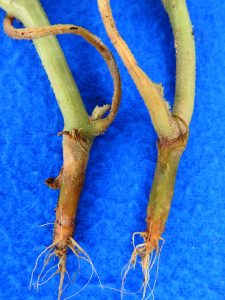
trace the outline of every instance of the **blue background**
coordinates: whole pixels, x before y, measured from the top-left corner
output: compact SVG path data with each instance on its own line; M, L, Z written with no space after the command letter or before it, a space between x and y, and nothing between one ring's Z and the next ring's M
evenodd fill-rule
M189 299L220 300L225 299L225 237L224 179L225 171L225 110L225 62L224 1L187 0L194 28L197 52L197 83L195 111L191 125L189 143L180 164L173 204L164 235L166 242L162 252L155 295L156 300ZM41 288L38 293L34 289L28 290L29 278L37 256L52 240L52 226L38 227L39 225L54 221L54 211L57 201L57 192L48 189L43 182L47 177L57 175L62 163L61 140L56 133L63 129L63 121L47 78L32 43L27 41L15 41L6 37L1 26L0 37L0 113L1 119L0 142L0 228L1 244L0 299L57 299L58 276ZM52 24L71 23L84 26L99 36L110 48L116 57L123 82L123 95L120 111L115 121L105 135L95 139L88 167L84 189L80 201L75 238L90 255L104 285L120 288L120 271L128 261L132 251L131 238L133 232L145 230L146 207L156 162L156 137L147 110L123 64L107 38L95 1L57 1L41 0ZM168 19L160 0L121 0L112 2L113 13L119 29L141 66L154 81L163 83L167 100L172 103L174 95L175 73L175 55L173 45L173 37ZM68 35L59 38L89 113L98 104L109 103L112 93L112 83L106 67L100 55L80 38ZM95 276L88 288L78 295L77 299L120 299L119 293L108 289L102 291ZM82 263L81 276L66 291L65 296L71 295L82 287L90 274L90 267ZM142 277L140 268L131 273L126 288L130 291L138 290ZM76 266L75 257L70 254L68 268L72 275ZM124 299L141 299L140 295L130 296ZM1 10L0 16L2 22L4 14Z

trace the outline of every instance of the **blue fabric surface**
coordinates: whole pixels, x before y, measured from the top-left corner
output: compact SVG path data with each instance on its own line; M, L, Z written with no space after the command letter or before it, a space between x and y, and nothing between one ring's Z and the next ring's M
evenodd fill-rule
M225 172L225 122L224 102L225 96L225 45L224 19L225 1L187 0L194 28L197 52L197 79L196 102L188 146L183 156L178 173L175 193L171 211L164 236L166 242L161 257L157 284L154 294L157 300L188 299L225 300L225 238L224 178ZM29 281L36 257L47 246L51 244L53 226L37 227L42 224L54 222L54 211L57 201L57 192L48 189L43 182L47 177L57 175L62 163L61 140L56 133L63 129L63 121L45 72L31 42L12 40L5 35L1 25L0 66L0 113L1 119L0 142L0 226L1 244L0 299L52 300L57 298L58 276L39 289L38 294L34 289L28 290ZM145 230L146 207L156 162L156 137L146 108L125 68L107 37L99 15L96 1L83 0L59 1L41 0L52 24L61 23L72 23L86 27L104 40L117 59L123 83L123 95L120 111L115 121L105 135L95 140L88 167L84 189L80 201L75 238L90 255L104 285L114 288L120 288L120 271L128 261L132 251L131 238L133 232ZM122 0L112 2L113 13L119 29L141 66L154 81L163 83L167 99L172 103L175 83L175 57L172 34L168 19L160 0ZM100 55L80 38L68 35L59 38L89 113L98 104L108 103L112 94L112 83L106 67ZM78 295L77 299L120 299L119 292L99 289L97 280L94 276L88 288ZM90 266L82 263L80 276L67 289L64 296L68 296L82 288L90 274ZM129 291L138 291L142 281L141 269L131 272L125 288ZM72 276L77 265L75 256L69 254L68 269ZM140 295L127 295L124 299L142 299ZM1 10L0 16L2 22L4 14Z

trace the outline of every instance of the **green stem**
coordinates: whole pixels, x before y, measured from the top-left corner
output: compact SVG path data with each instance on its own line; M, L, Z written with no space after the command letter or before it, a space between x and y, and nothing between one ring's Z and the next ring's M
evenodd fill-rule
M64 130L70 131L75 128L79 129L82 128L82 130L85 134L90 135L91 128L88 115L84 106L79 92L75 82L65 59L65 57L55 36L50 36L37 39L33 41L45 69L47 73L62 113L64 118ZM49 25L48 19L39 1L37 0L18 0L14 1L10 0L0 0L0 7L4 9L9 14L15 17L23 23L27 27L37 27Z
M191 120L194 106L195 86L196 67L195 46L194 39L193 30L188 11L186 0L162 0L165 8L169 16L173 31L175 40L176 58L176 93L175 97L173 113L179 116L189 125Z

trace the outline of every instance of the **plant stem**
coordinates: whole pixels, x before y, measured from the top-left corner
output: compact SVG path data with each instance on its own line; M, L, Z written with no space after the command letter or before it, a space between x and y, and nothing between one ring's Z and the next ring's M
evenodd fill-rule
M82 128L83 132L89 134L90 129L89 118L74 80L69 68L66 62L65 57L57 40L53 35L48 37L40 38L33 41L45 69L47 73L56 97L64 118L64 130L70 131L75 128ZM9 14L16 17L19 20L27 27L37 27L49 25L47 17L38 0L19 0L15 1L7 0L0 0L0 7L4 9Z
M196 61L195 52L195 46L194 39L193 30L188 11L186 3L186 0L162 0L165 8L169 16L173 31L174 35L175 42L176 56L176 93L175 97L173 113L181 118L189 125L192 115L194 106L195 86Z
M121 83L119 73L114 59L108 48L103 44L99 38L84 28L71 24L50 26L47 18L38 0L0 0L0 7L6 10L9 15L4 19L4 28L8 35L13 38L22 39L32 39L49 77L64 118L65 125L64 129L61 133L63 136L63 165L59 175L56 179L51 178L46 181L47 185L55 189L60 189L60 193L58 203L56 210L56 219L54 223L54 243L47 248L55 251L48 254L45 260L48 261L53 254L59 257L58 269L56 272L60 273L60 281L59 286L58 299L61 299L63 291L63 286L66 270L66 260L68 247L72 250L79 260L83 259L90 263L93 271L96 273L90 258L77 242L72 239L75 227L75 222L80 194L82 190L91 146L95 136L104 132L109 126L115 118L120 103L121 93ZM90 117L88 116L62 51L55 37L49 35L65 34L69 33L80 35L99 51L106 63L113 79L114 87L114 91L112 99L112 105L104 105L101 107L96 106ZM20 20L27 27L22 29L15 29L12 24L14 17ZM38 286L44 269L42 269L37 281ZM32 273L31 283L32 285L33 274L37 267L37 263ZM111 111L105 118L104 116L107 111Z
M195 85L195 67L196 63L195 58L195 47L191 23L186 4L186 0L162 0L165 8L169 16L174 34L175 39L176 59L176 92L174 104L173 113L175 115L187 125L186 133L181 134L178 138L173 141L158 141L158 158L147 211L147 229L149 232L149 224L158 224L159 228L163 229L167 220L173 196L177 170L178 168L181 156L186 147L188 130L188 126L191 120L194 105Z
M147 212L147 230L149 230L149 224L159 224L160 228L164 228L170 210L171 202L172 201L177 171L182 154L186 147L188 131L188 126L191 120L194 105L195 85L195 47L191 24L186 4L186 0L162 0L163 3L166 10L169 15L175 39L176 59L176 92L174 104L173 114L178 116L178 117L186 126L186 130L176 139L171 142L167 140L158 142L158 158L151 192Z
M177 172L182 154L186 147L189 131L188 126L190 122L192 115L194 103L195 85L195 49L192 28L185 0L162 0L170 18L174 33L175 41L177 65L176 80L176 93L173 114L163 106L164 101L162 89L151 81L143 71L138 66L133 55L117 30L110 6L110 0L98 0L98 6L107 32L110 39L123 61L135 83L149 110L152 121L159 137L158 144L158 155L154 178L148 204L146 221L147 225L146 231L139 234L144 238L144 242L134 247L130 262L135 266L137 261L137 257L140 256L143 275L143 295L142 299L145 299L146 291L149 284L150 277L149 273L155 261L152 262L152 255L155 249L156 255L160 255L159 241L162 240L162 235L169 213L173 196ZM129 263L121 284L123 287L127 273L130 269ZM134 238L137 233L132 236Z

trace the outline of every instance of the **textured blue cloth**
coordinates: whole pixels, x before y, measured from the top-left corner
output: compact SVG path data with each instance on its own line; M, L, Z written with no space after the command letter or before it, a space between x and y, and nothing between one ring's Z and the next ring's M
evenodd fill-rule
M162 252L157 283L154 293L156 300L192 299L225 300L225 238L224 178L225 172L225 114L224 110L225 88L225 63L224 0L209 1L197 0L188 0L191 18L194 25L197 53L197 79L196 102L188 147L183 156L178 174L173 204L164 236L166 242ZM52 226L37 227L42 224L54 222L54 211L57 201L57 192L48 189L43 182L47 177L57 175L62 163L61 140L56 133L63 129L63 121L53 93L32 42L10 40L1 29L0 62L0 113L1 119L0 142L0 234L1 238L0 257L1 262L0 277L0 299L52 300L57 298L58 276L39 289L38 294L34 289L28 290L29 280L37 255L52 243ZM115 121L105 135L95 139L88 167L84 189L80 201L75 238L91 257L103 284L113 288L120 288L120 271L128 261L132 251L131 238L133 232L145 230L146 208L156 162L156 137L146 108L130 77L106 35L98 10L96 1L84 0L59 1L41 0L52 24L61 23L72 23L86 27L104 40L117 59L123 83L123 95L120 111ZM175 57L171 27L160 0L121 0L112 2L113 11L119 30L133 52L140 65L154 81L163 83L167 100L172 103L174 95L175 75ZM109 103L112 92L112 85L109 73L100 55L80 38L68 35L59 38L89 113L98 104ZM87 289L78 295L76 299L120 299L119 292L98 288L98 279L94 276ZM68 287L64 296L72 295L82 287L90 275L90 266L82 262L81 272L73 285ZM126 285L127 291L137 291L142 283L141 271L139 266L136 271L131 272ZM68 269L72 277L77 266L75 255L69 255ZM142 299L139 295L127 295L124 299ZM0 17L2 23L4 14L1 10Z

